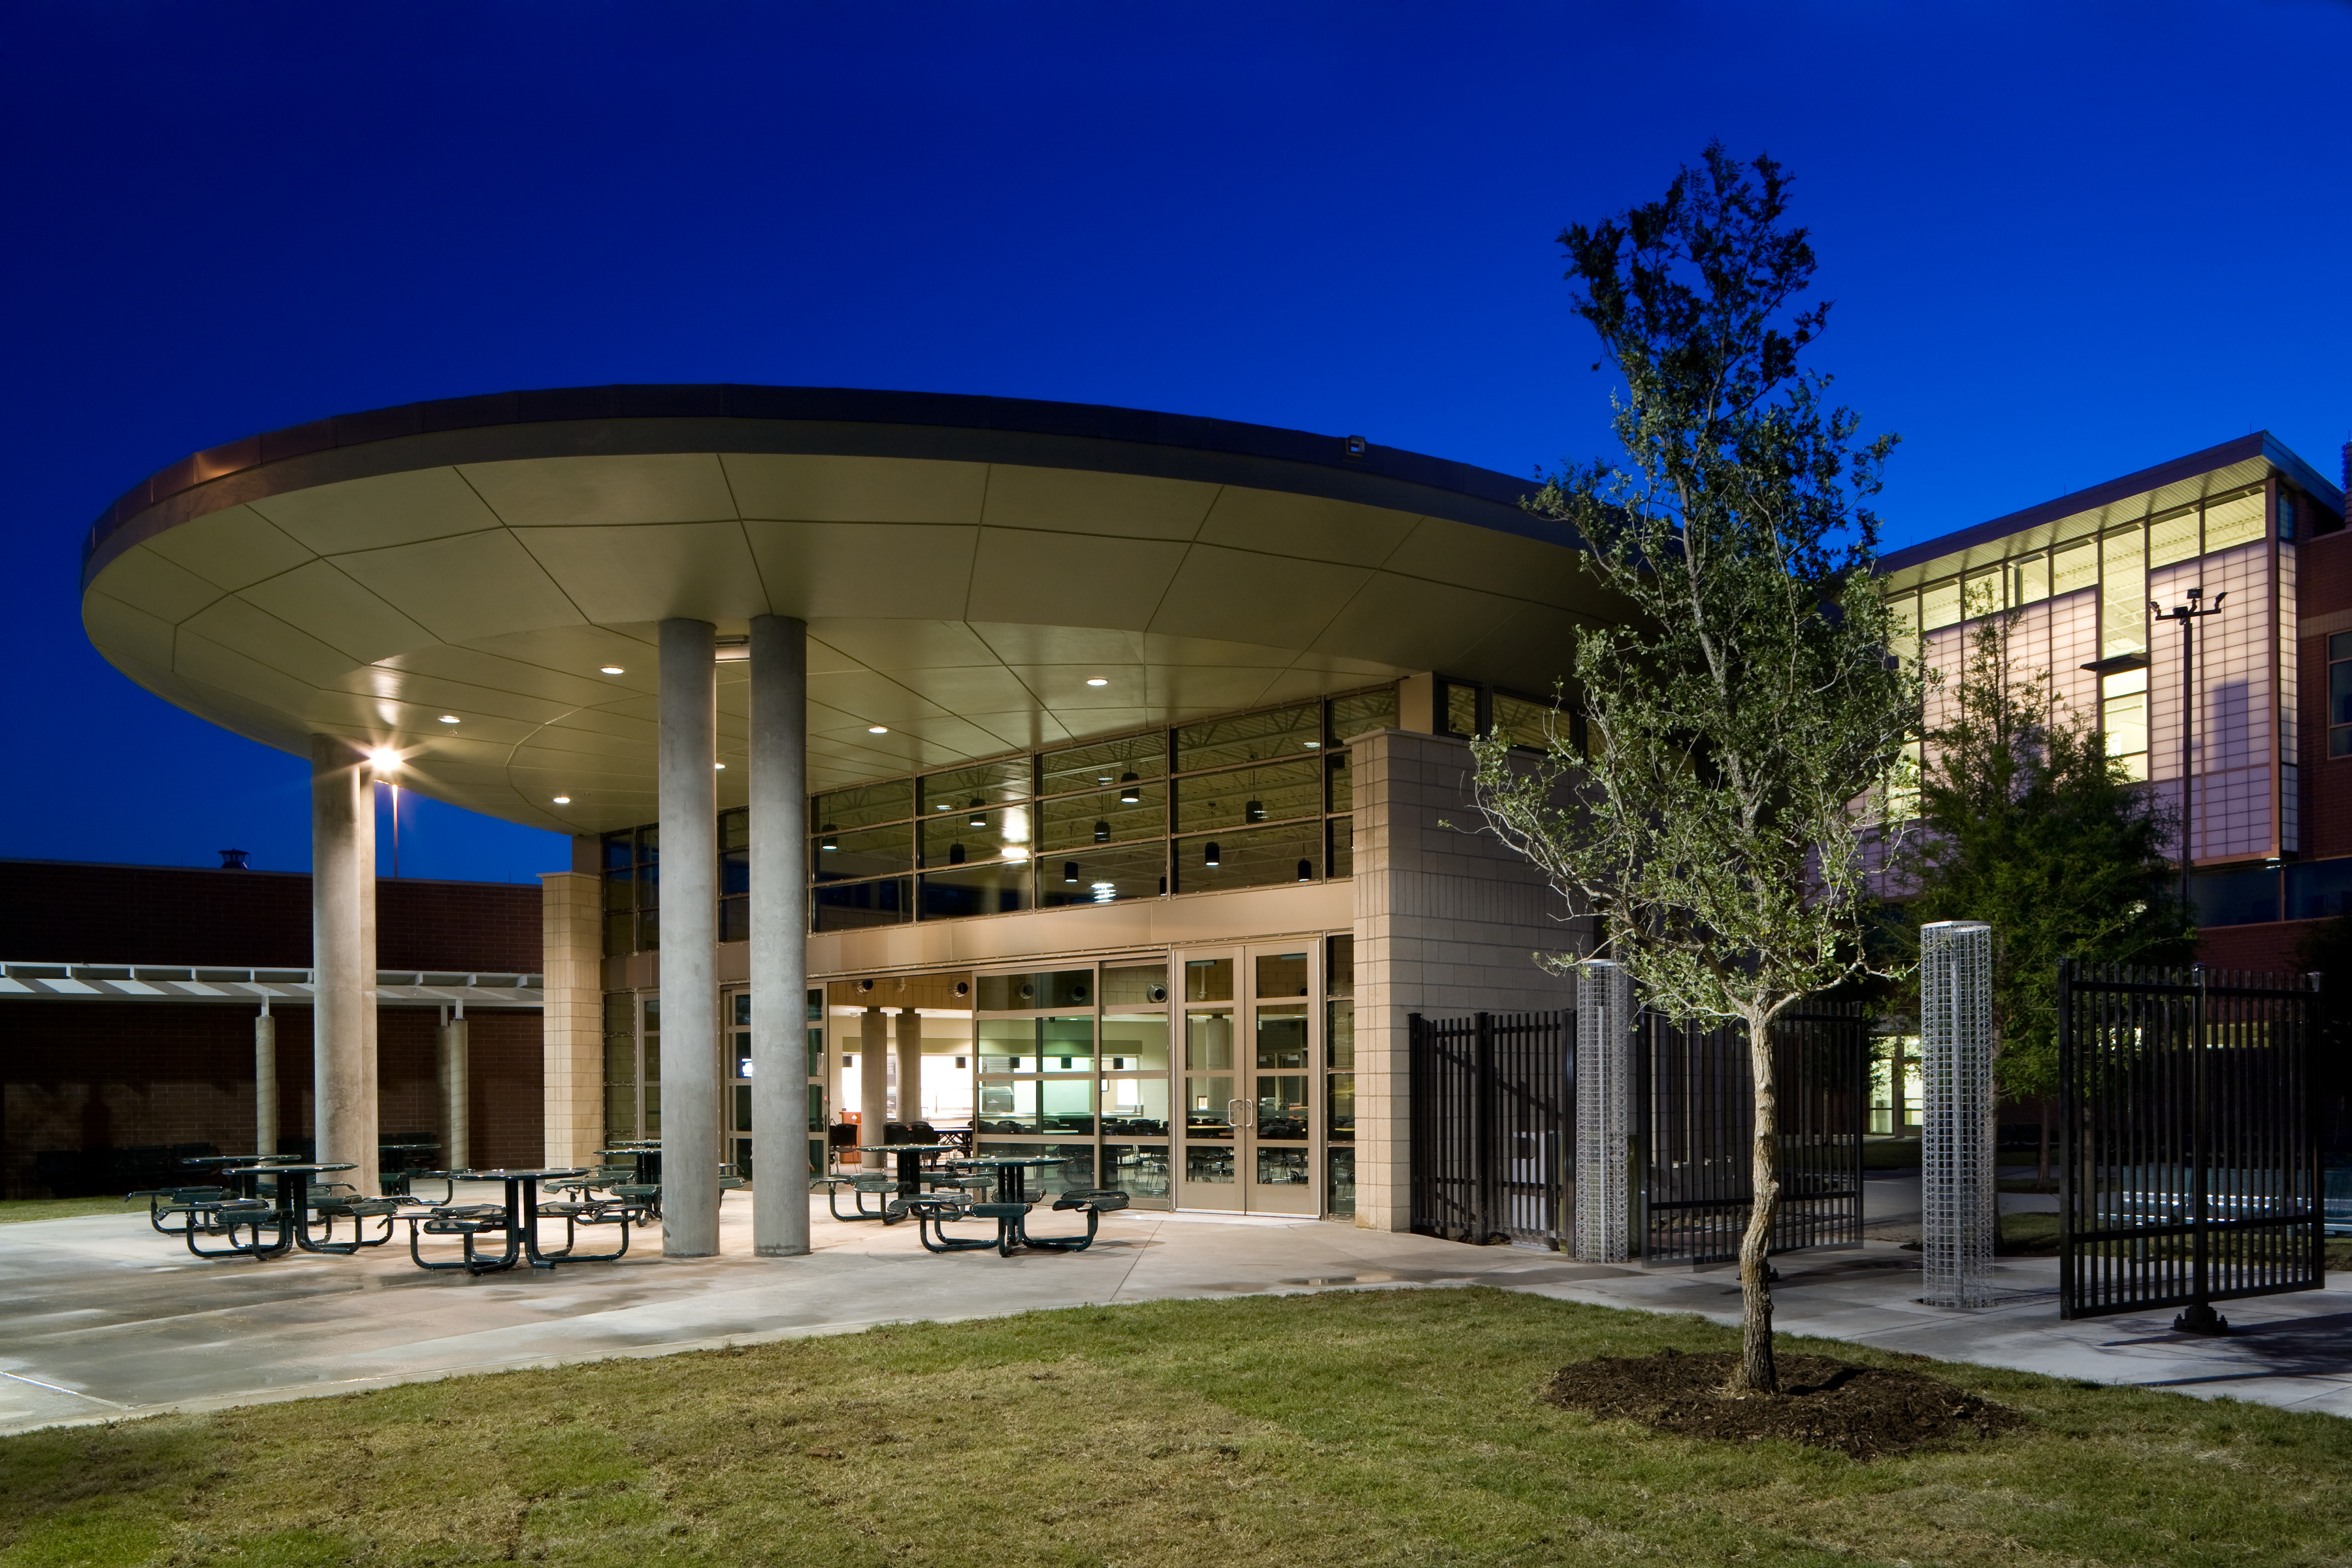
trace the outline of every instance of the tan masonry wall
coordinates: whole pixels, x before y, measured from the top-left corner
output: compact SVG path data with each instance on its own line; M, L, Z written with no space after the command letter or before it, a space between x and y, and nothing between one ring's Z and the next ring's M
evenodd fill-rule
M1589 952L1592 933L1589 920L1563 920L1567 908L1527 862L1491 836L1472 831L1481 820L1471 805L1472 760L1466 742L1391 730L1353 740L1356 832L1354 894L1358 1143L1357 1225L1371 1230L1409 1229L1410 1134L1408 1016L1557 1009L1571 1005L1569 981L1537 967L1535 952Z
M544 995L542 1043L543 1162L551 1166L595 1164L595 1152L604 1142L602 1043L603 983L601 882L597 876L576 871L541 874Z

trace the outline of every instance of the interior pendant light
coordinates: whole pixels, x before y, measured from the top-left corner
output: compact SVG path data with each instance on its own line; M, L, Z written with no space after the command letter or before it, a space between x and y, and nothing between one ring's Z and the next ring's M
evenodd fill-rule
M1093 827L1093 840L1097 843L1106 843L1109 841L1111 835L1110 826L1106 819L1098 819Z
M1263 802L1253 798L1245 804L1244 822L1253 824L1264 822L1265 816Z
M984 803L982 799L976 797L970 801L971 816L967 825L975 828L985 827L986 822L983 808Z
M837 849L837 836L834 824L828 823L821 827L820 851L833 851Z
M1066 884L1076 885L1079 880L1079 867L1077 862L1065 862L1063 868L1063 879Z
M1311 862L1306 858L1302 858L1297 862L1297 879L1300 882L1307 882L1313 880Z
M1207 841L1204 849L1203 864L1207 867L1213 868L1220 866L1220 846L1214 841Z
M959 840L951 844L948 855L948 864L952 865L961 865L965 859L965 848Z
M1140 797L1138 784L1138 774L1133 772L1125 772L1120 776L1121 791L1119 797L1121 803L1129 805L1139 804Z

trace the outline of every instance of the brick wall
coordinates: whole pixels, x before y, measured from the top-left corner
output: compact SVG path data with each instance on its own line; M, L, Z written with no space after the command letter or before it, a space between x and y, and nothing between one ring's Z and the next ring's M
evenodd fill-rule
M204 1142L238 1152L253 1141L253 1010L243 1006L0 1001L0 1194L29 1196L39 1152ZM0 860L0 959L304 967L310 963L310 878L301 874ZM402 879L378 880L378 965L389 969L540 973L542 964L540 887ZM540 1015L478 1011L470 1016L470 1158L478 1165L541 1163L542 1110ZM380 1017L381 1125L386 1135L437 1128L433 1008L385 1008ZM311 1012L306 1007L278 1009L280 1132L303 1137L310 1131Z
M33 1176L40 1152L207 1142L226 1152L248 1152L254 1137L254 1010L240 1006L8 1001L0 1005L6 1033L0 1069L0 1196L42 1196ZM476 1165L536 1164L541 1148L540 1021L537 1013L477 1012L469 1016L471 1159ZM382 1131L388 1135L438 1129L435 1070L436 1013L429 1008L392 1008L382 1013L379 1043ZM309 1008L275 1008L281 1135L299 1138L311 1132L312 1016Z
M308 874L108 865L35 860L0 860L0 959L308 967L310 962L310 879ZM378 963L381 967L538 972L541 963L540 889L535 885L378 879Z

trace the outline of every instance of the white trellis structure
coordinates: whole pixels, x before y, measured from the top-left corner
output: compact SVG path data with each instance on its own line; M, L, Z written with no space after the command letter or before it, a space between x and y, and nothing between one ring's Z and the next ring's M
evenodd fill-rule
M1575 1118L1574 1258L1590 1263L1622 1262L1628 1259L1633 1063L1633 1006L1630 977L1617 963L1595 960L1578 964L1575 1053Z
M1980 921L1943 921L1922 926L1921 935L1923 1300L1930 1305L1976 1309L1993 1304L1992 1262L1997 1234L1990 926Z

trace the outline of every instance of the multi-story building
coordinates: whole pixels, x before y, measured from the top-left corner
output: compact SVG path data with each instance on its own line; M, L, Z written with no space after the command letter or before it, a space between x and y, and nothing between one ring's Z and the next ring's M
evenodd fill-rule
M2344 494L2265 432L2225 444L1889 554L1881 565L1886 585L1927 667L1945 678L1930 697L1929 728L1961 667L1970 632L1988 613L2016 613L2010 658L2017 674L2048 670L2058 701L2105 733L2108 751L2178 812L2181 791L2184 679L2192 717L2187 853L2202 959L2227 967L2288 969L2308 922L2340 912L2352 894L2352 535L2344 531ZM2198 622L2194 668L2184 677L2179 624L2151 616L2196 595L2221 612Z
M198 455L134 489L92 529L82 579L89 635L118 668L175 703L313 763L320 1142L365 1163L377 1113L358 1039L363 780L376 773L447 802L572 836L572 863L544 877L543 1155L577 1164L616 1139L659 1133L677 1171L709 1153L740 1168L817 1142L840 1118L973 1117L983 1143L1058 1158L1061 1181L1121 1183L1142 1203L1406 1225L1407 1015L1560 1006L1565 989L1532 955L1580 946L1587 931L1466 809L1467 737L1493 724L1534 740L1579 626L1613 614L1568 531L1522 510L1523 481L1346 438L1113 409L976 398L744 387L621 387L507 395L348 416ZM666 1246L708 1250L691 1205L667 1204Z

